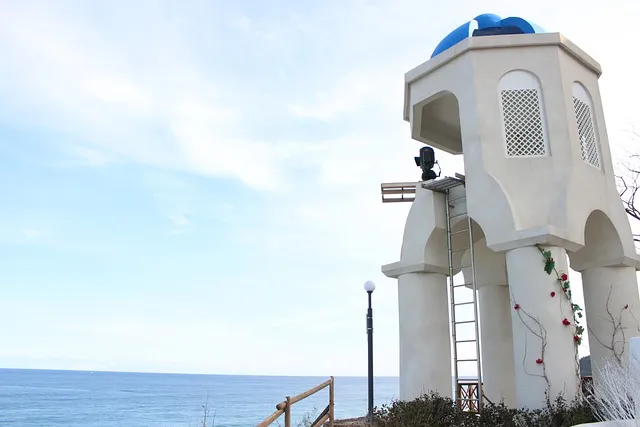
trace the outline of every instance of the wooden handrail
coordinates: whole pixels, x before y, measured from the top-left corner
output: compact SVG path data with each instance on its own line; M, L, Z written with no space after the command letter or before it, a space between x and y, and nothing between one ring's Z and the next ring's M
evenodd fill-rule
M276 405L276 411L259 424L257 427L267 427L277 420L280 416L285 415L285 427L291 427L291 408L294 404L303 400L328 387L329 387L329 404L313 423L312 427L319 427L328 421L330 427L333 427L335 419L334 416L334 390L335 384L334 377L330 377L330 379L296 396L292 397L287 396L285 401L281 402Z
M294 404L314 394L331 385L333 379L330 379L319 385L292 398L290 398L290 404ZM288 402L284 401L275 406L278 409L284 409L286 406Z
M278 410L264 420L264 421L257 426L261 427L264 426L268 426L278 419L283 413L284 415L284 410Z

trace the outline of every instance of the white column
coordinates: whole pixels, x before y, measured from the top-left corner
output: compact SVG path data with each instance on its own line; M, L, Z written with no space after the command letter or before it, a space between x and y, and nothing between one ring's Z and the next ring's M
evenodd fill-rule
M502 401L509 407L516 407L512 328L511 319L511 306L508 285L484 285L478 291L481 333L483 374L484 392L488 399L496 404Z
M573 325L566 326L562 323L565 318L571 321L573 317L571 307L562 293L559 283L555 274L548 275L544 270L544 259L536 247L530 246L509 250L506 254L507 270L511 296L511 313L514 345L513 349L516 384L516 399L518 407L526 407L532 409L545 407L547 397L552 400L561 394L569 401L576 396L579 386ZM556 263L556 268L563 272L568 271L566 252L562 247L548 247ZM556 292L555 296L551 298L551 292ZM515 304L519 304L519 309L515 309Z
M624 363L628 355L630 338L640 336L640 305L636 272L634 267L622 266L612 267L598 267L587 269L581 272L584 292L586 317L589 330L589 341L592 369L597 380L597 367L602 367L606 359L616 359Z
M399 276L398 281L400 360L400 400L412 400L430 391L434 391L443 396L452 397L452 383L450 337L446 275L437 273L407 273Z

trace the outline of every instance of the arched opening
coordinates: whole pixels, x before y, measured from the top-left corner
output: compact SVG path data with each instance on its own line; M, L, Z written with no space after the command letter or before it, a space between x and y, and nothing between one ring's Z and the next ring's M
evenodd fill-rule
M623 245L617 230L612 222L606 214L599 210L594 210L588 217L585 224L584 233L584 239L585 243L584 247L577 251L569 254L572 268L578 270L595 263L600 263L623 258L624 254Z
M413 134L413 138L451 154L462 154L462 141L460 121L459 105L458 100L452 92L447 91L443 91L414 106L414 117L419 118L419 123L418 127L414 125ZM417 125L418 121L414 121Z
M454 274L457 274L466 269L468 271L469 260L470 260L468 252L463 249L470 247L469 246L468 232L463 231L468 228L468 222L465 216L464 218L457 222L452 227L452 249L456 251L453 257ZM480 225L475 220L471 219L471 226L473 231L472 235L473 239L473 244L476 245L479 241L485 237L484 232Z

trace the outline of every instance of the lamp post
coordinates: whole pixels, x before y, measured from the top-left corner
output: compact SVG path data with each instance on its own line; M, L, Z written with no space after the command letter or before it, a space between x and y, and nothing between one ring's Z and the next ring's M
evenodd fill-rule
M373 422L374 395L373 387L373 323L372 300L372 294L375 289L375 283L371 281L365 281L364 288L368 295L367 325L368 345L368 420Z

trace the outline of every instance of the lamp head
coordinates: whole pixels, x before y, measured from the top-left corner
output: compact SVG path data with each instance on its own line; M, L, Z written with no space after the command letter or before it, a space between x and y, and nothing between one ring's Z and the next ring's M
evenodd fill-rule
M365 282L364 287L365 291L369 292L369 293L374 291L375 289L375 284L374 282L369 280Z
M422 181L432 180L439 176L432 170L436 163L434 149L430 147L426 146L420 149L419 156L414 158L416 165L421 168L422 172Z

